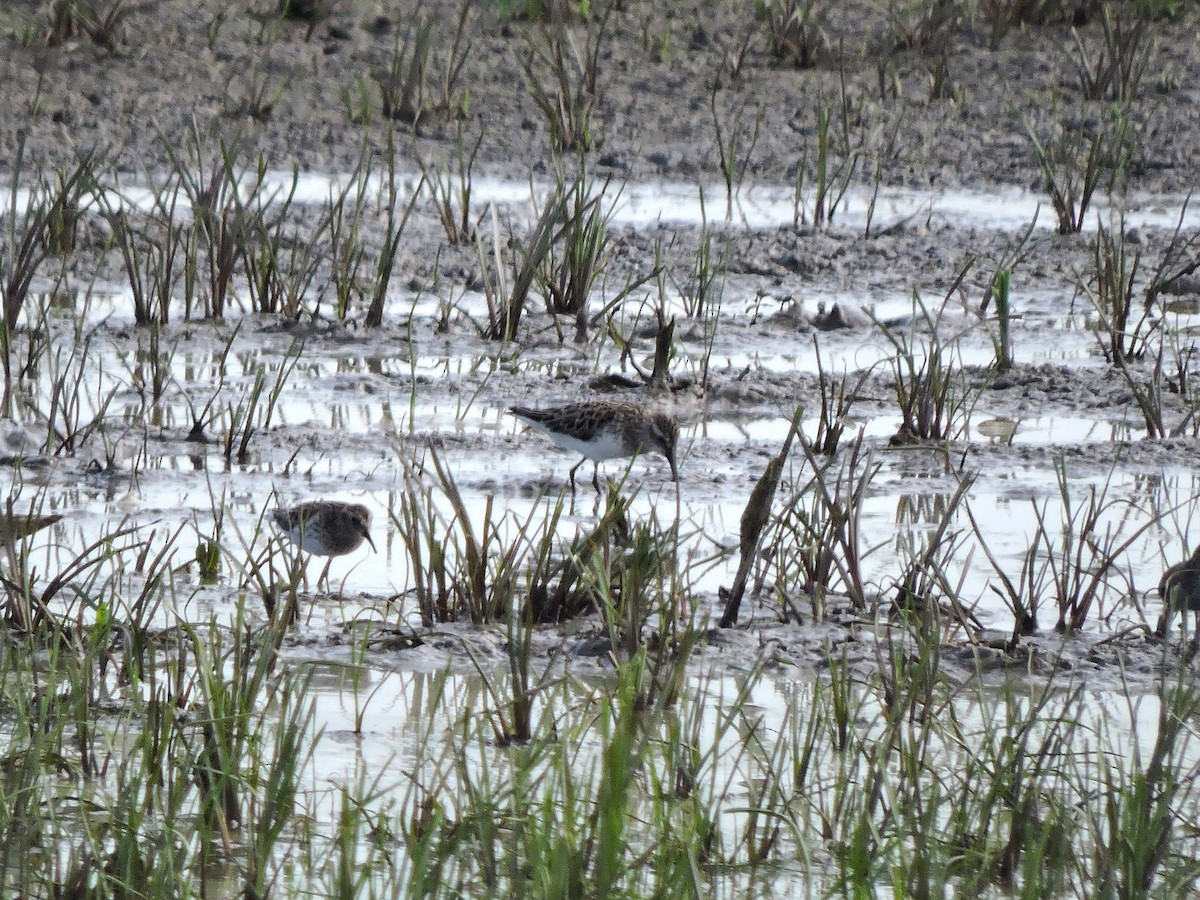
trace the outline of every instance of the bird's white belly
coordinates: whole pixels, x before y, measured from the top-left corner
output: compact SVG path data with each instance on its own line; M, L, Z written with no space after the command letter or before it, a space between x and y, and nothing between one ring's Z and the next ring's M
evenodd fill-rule
M601 432L590 442L569 436L551 432L547 432L552 442L561 448L575 452L595 462L616 458L628 455L623 442L618 435Z

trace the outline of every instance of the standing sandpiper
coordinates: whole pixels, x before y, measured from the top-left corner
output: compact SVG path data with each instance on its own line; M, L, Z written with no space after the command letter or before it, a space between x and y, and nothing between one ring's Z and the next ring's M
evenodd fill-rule
M1189 654L1194 654L1200 645L1200 547L1197 548L1189 559L1168 568L1160 579L1159 592L1163 599L1164 607L1157 631L1162 636L1166 636L1172 614L1177 609L1184 611L1191 610L1194 614L1194 629Z
M330 557L318 581L318 589L322 580L326 580L333 557L345 555L357 549L365 539L372 549L376 550L370 535L371 512L366 506L336 501L309 501L290 508L273 510L271 514L275 526L294 544L306 553Z
M594 462L593 484L599 493L598 463L605 460L632 456L642 450L660 453L668 460L672 473L672 480L678 481L675 449L679 434L678 422L665 413L653 412L637 404L618 401L591 401L544 409L535 409L517 406L510 407L509 412L545 434L559 447L580 453L584 457L570 471L570 485L574 493L576 471L588 458Z

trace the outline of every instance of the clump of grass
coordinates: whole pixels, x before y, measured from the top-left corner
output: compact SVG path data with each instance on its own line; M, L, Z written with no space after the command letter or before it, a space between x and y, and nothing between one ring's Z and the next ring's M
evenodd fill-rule
M75 245L85 197L94 196L98 190L96 176L97 156L95 152L82 153L71 167L54 173L53 180L36 176L28 198L22 204L19 199L24 186L24 141L17 150L5 213L3 240L0 244L0 303L2 307L4 336L3 348L6 359L12 334L38 268L51 255L69 254Z
M469 113L470 97L469 89L460 90L459 85L463 68L471 54L472 43L465 39L474 6L470 0L461 0L453 37L451 41L448 56L443 67L444 74L442 78L440 108L456 119L463 119Z
M99 151L94 149L79 154L71 168L57 170L54 174L52 184L47 184L42 188L48 205L46 209L44 240L46 249L51 255L62 256L70 254L75 248L84 212L85 202L103 194L96 175L96 165L100 156Z
M802 153L796 165L795 173L793 222L797 226L811 222L814 227L821 228L832 224L835 214L859 167L864 154L863 143L851 134L851 123L860 118L855 110L855 103L850 93L844 70L839 69L840 89L836 102L821 94L814 103L815 150L811 145L809 133L805 134ZM811 207L806 195L811 194Z
M8 210L4 218L4 239L0 246L0 266L5 274L0 280L0 299L3 315L0 325L0 356L4 369L4 396L3 409L10 410L13 385L13 358L17 320L27 300L34 276L48 252L42 237L50 213L46 203L29 203L27 209L18 209L18 186L21 180L24 146L23 141L18 147L10 189Z
M423 180L414 188L407 204L400 210L400 185L395 159L394 134L389 132L387 147L387 173L385 202L386 206L386 215L382 249L377 265L371 300L363 321L366 328L379 328L383 322L383 312L391 277L393 273L400 243L411 215L421 195Z
M715 83L710 95L710 107L719 159L719 166L726 189L726 219L732 219L734 202L740 191L749 167L751 158L758 141L765 111L764 107L760 105L751 125L744 122L745 104L739 106L732 112L732 120L726 128L718 107L717 99L720 88L719 83Z
M988 332L995 348L995 367L997 371L1005 371L1013 366L1012 325L1014 319L1020 317L1012 310L1010 294L1013 274L1024 257L1025 250L1037 224L1036 213L1026 229L1012 241L1011 246L1001 254L980 305L980 314L986 316L990 304L995 304L995 330L988 324Z
M234 462L244 464L249 460L251 440L257 433L269 427L281 394L288 378L302 357L304 346L302 341L294 341L277 370L273 384L268 387L266 366L260 362L256 368L253 381L243 393L242 399L236 403L226 401L223 417L223 452L227 464Z
M129 540L140 530L135 526L122 524L69 558L44 584L40 582L38 572L31 565L28 543L23 540L7 541L3 547L8 567L0 581L4 592L4 618L12 628L23 634L44 637L44 632L57 632L67 623L82 616L85 609L95 606L95 598L100 594L102 581L109 573L104 570L124 552L136 552L144 545L138 540ZM56 605L61 605L61 614L56 613Z
M127 211L109 204L104 204L104 216L112 231L113 242L119 250L132 295L135 324L139 326L167 325L171 317L171 303L177 283L187 259L187 232L184 226L175 222L175 202L179 196L176 192L164 219L138 227L133 224L132 217Z
M620 544L628 542L630 498L611 488L605 495L605 504L594 528L576 533L568 543L562 541L559 533L564 507L562 500L557 501L543 521L540 542L528 566L527 598L524 614L534 623L561 622L598 608L600 599L596 573L606 571L612 557Z
M594 110L599 101L598 86L601 50L608 32L609 20L615 4L609 4L597 21L589 22L584 49L579 48L570 30L561 22L553 27L542 25L530 42L529 50L523 62L525 78L532 97L543 115L549 130L551 148L557 152L589 152L598 145L592 122ZM545 83L538 69L549 71L549 84Z
M220 571L220 560L221 556L219 543L215 540L202 538L198 540L195 552L195 558L198 576L202 584L213 584L217 582Z
M765 22L769 37L771 53L778 59L788 62L799 68L809 68L815 66L829 52L831 45L828 33L828 9L822 0L756 0L756 14Z
M1142 358L1147 352L1149 336L1155 325L1152 303L1137 304L1135 297L1135 285L1141 260L1141 249L1135 246L1131 255L1127 250L1123 221L1112 232L1099 223L1092 245L1093 255L1092 277L1080 285L1089 297L1098 316L1097 336L1106 359L1112 362L1126 362Z
M1176 380L1174 389L1187 398L1187 352L1181 352L1167 329L1167 310L1163 297L1179 279L1200 267L1200 255L1196 251L1196 236L1183 233L1179 223L1166 249L1149 275L1143 275L1142 248L1135 245L1130 252L1123 221L1111 230L1099 225L1093 243L1093 266L1088 277L1081 279L1080 288L1085 292L1097 314L1096 336L1104 355L1120 372L1143 416L1149 438L1165 437L1171 430L1167 427L1163 406L1164 374L1169 346L1174 345ZM1131 368L1130 364L1147 356L1152 355L1153 365L1148 379ZM1189 417L1172 429L1176 434L1188 427Z
M519 566L525 564L521 554L532 532L532 515L516 527L517 537L506 543L508 532L503 515L496 512L493 497L486 498L479 527L475 525L453 474L435 447L430 447L423 462L406 464L406 484L389 509L406 551L419 613L424 624L465 619L477 624L506 621L515 608ZM449 505L449 514L443 512L442 504Z
M268 73L255 71L251 73L244 83L244 88L237 100L227 106L227 114L233 118L246 117L260 123L265 123L269 121L276 107L286 94L289 87L287 81L275 82Z
M730 245L723 243L718 253L714 251L714 234L706 224L701 230L699 243L686 281L675 288L682 301L686 315L693 319L715 318L720 311ZM666 293L660 288L660 295Z
M481 268L485 274L484 289L488 312L488 322L483 332L490 340L512 341L515 337L535 280L550 251L557 226L567 214L567 202L561 191L554 191L546 200L535 224L524 242L510 241L515 246L511 265L513 269L511 280L508 271L510 263L505 260L503 250L505 243L502 239L496 208L492 206L492 258L490 266L482 237L476 243Z
M218 139L217 151L212 161L205 164L203 142L197 127L186 153L182 153L163 137L161 141L178 184L192 208L192 227L198 244L204 251L202 304L204 316L216 319L223 319L230 297L240 251L246 242L250 231L249 221L256 213L251 205L259 195L266 173L265 161L260 158L253 182L241 185L238 168L241 144L238 138L229 141Z
M981 0L980 9L984 19L987 23L989 36L988 49L994 52L999 49L1012 24L1015 4L1010 0Z
M674 528L662 528L653 510L647 520L631 525L627 516L629 500L621 496L619 485L610 487L598 528L586 537L576 537L558 563L552 547L560 541L555 533L563 508L561 498L536 535L530 528L531 519L519 527L512 566L529 570L530 599L554 569L560 574L559 595L586 595L589 606L598 611L611 648L609 657L621 667L638 671L639 702L650 705L672 702L677 696L694 636L678 634L676 572L672 548L678 545ZM531 647L536 605L511 603L507 612L509 678L504 690L486 674L478 660L473 659L494 704L489 711L496 742L501 746L532 741L534 703L552 681L549 668L535 681L532 670Z
M972 553L963 549L966 533L954 527L975 479L972 474L960 476L954 492L944 502L936 505L930 526L917 532L916 547L910 539L913 531L901 532L897 539L898 549L907 560L897 582L891 612L914 626L919 635L937 636L940 628L961 630L973 642L983 629L962 597L963 584L967 575ZM955 580L954 568L960 573Z
M219 405L226 389L229 372L229 358L242 325L240 320L228 334L220 351L214 359L214 368L216 373L217 383L199 410L193 399L185 393L184 400L188 407L193 424L185 440L199 444L210 443L205 429L221 412Z
M96 377L91 358L93 336L79 323L74 338L68 347L59 347L48 353L45 377L46 407L41 411L45 418L47 439L45 452L52 455L69 454L83 447L92 435L100 433L104 427L108 409L119 389L116 385L106 390L102 378L93 386L92 382Z
M1101 7L1103 42L1098 49L1089 49L1077 31L1071 29L1076 45L1077 54L1074 61L1082 96L1089 100L1108 100L1120 103L1128 103L1136 98L1142 78L1154 51L1154 38L1147 20L1129 9L1105 2Z
M818 372L818 400L819 406L817 428L809 443L814 454L831 457L836 454L844 433L846 422L852 407L871 372L871 368L864 368L852 384L847 375L835 378L825 369L821 355L819 341L814 337L814 348Z
M398 34L387 67L371 73L379 88L383 117L416 126L429 110L428 86L434 21L428 17L422 17L402 36Z
M317 239L305 239L292 222L293 203L299 178L299 170L294 168L290 184L282 196L276 196L262 215L251 217L247 224L247 233L240 252L251 307L254 311L267 314L280 313L291 318L298 317L305 300L310 294L324 262L325 246L321 240L330 225L332 204L327 208L313 230Z
M453 245L468 244L477 239L479 222L482 214L473 209L471 199L473 184L473 168L485 134L482 128L470 149L466 149L462 124L458 123L453 158L453 171L449 165L436 172L425 160L417 159L425 183L431 191L438 216L448 241Z
M812 473L806 480L789 483L781 509L763 548L766 571L760 578L765 582L774 573L770 586L785 618L799 617L798 603L801 594L809 598L813 621L824 620L826 593L841 587L857 610L868 608L868 588L862 565L874 548L863 547L862 516L870 485L881 467L867 446L861 429L841 458L820 456L804 434L798 436L805 463Z
M961 372L956 370L952 362L956 341L955 336L941 334L942 320L949 298L957 288L953 286L936 313L929 309L914 289L914 325L906 332L881 326L884 334L896 350L892 363L894 374L893 384L902 419L900 427L892 440L894 444L953 440L966 431L978 394L966 388ZM958 274L956 285L965 277L969 265ZM926 333L922 341L918 336L918 324Z
M1082 230L1086 213L1097 190L1104 186L1111 192L1123 175L1133 152L1133 132L1128 105L1119 105L1098 112L1094 118L1082 109L1074 121L1053 121L1038 128L1025 112L1019 113L1022 125L1030 141L1045 188L1049 194L1057 217L1059 234L1077 233ZM1058 110L1055 102L1051 111Z
M623 663L636 660L644 650L648 651L649 679L643 686L649 697L677 694L684 667L677 652L686 658L688 649L678 645L692 643L696 636L685 631L681 622L680 569L676 558L679 545L679 525L672 515L664 524L656 504L641 521L632 522L626 531L616 533L609 553L596 559L591 574L595 579L600 617L617 661ZM613 486L610 491L616 493L620 486ZM610 499L610 508L617 502Z
M1156 522L1153 518L1135 527L1129 528L1130 510L1127 501L1109 497L1110 479L1098 485L1091 485L1081 500L1075 496L1068 481L1065 462L1059 458L1055 466L1061 502L1061 525L1057 530L1050 527L1044 508L1035 512L1038 525L1035 537L1042 545L1052 592L1058 611L1057 631L1070 634L1082 628L1094 606L1099 606L1109 592L1120 599L1132 594L1132 585L1114 587L1109 583L1121 576L1120 562L1123 556ZM1102 606L1098 614L1105 615Z
M1005 603L1013 615L1013 631L1009 646L1015 649L1021 637L1035 634L1039 629L1038 615L1043 602L1047 595L1050 572L1041 553L1041 542L1036 540L1029 545L1021 557L1019 573L1014 577L1012 573L1012 566L998 559L993 553L985 537L983 528L972 512L970 504L966 504L965 510L978 546L982 549L1000 584L990 583L988 588ZM1047 503L1043 501L1038 517L1038 522L1045 521Z
M562 220L558 223L547 253L537 274L537 282L546 296L549 309L553 314L574 316L580 325L577 329L577 341L585 341L588 316L588 303L594 288L609 263L611 237L608 232L608 223L619 197L607 196L610 178L598 185L589 182L583 166L569 183L560 182L557 191L562 198Z
M892 48L902 50L920 49L935 55L942 54L968 14L968 5L962 0L888 0L887 6L888 22L888 40Z
M929 102L933 102L946 100L957 102L962 99L962 91L951 74L948 56L944 52L928 70L929 76Z
M357 126L370 127L374 122L373 106L371 100L372 92L367 80L362 73L357 73L350 84L339 87L339 97L350 123Z
M354 300L365 294L364 279L361 274L365 258L365 248L362 235L367 204L368 180L367 171L369 158L364 158L354 175L331 200L328 210L325 230L328 242L327 252L335 312L338 320L346 320Z
M1012 269L1002 268L995 273L992 294L995 300L998 334L997 332L995 366L998 371L1005 371L1013 367L1013 358L1011 332L1012 314L1010 300L1010 289Z
M97 45L108 50L115 50L122 31L122 24L131 11L125 0L54 0L50 7L46 42L48 46L58 46L77 36L85 34Z
M470 92L460 87L462 71L473 45L466 37L473 7L469 0L462 0L448 46L439 43L436 17L422 14L402 34L398 33L386 65L373 70L370 74L378 88L383 118L418 128L432 115L447 116L456 119L466 118L470 107ZM343 91L343 99L352 119L367 124L371 115L365 80L359 76L354 87ZM437 62L443 73L440 85L434 89L430 84ZM446 46L445 59L439 59L439 49Z

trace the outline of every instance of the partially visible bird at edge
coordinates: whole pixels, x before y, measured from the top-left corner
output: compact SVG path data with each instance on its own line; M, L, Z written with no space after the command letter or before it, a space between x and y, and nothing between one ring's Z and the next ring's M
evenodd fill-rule
M1183 611L1184 615L1190 610L1194 613L1193 631L1189 655L1194 655L1200 644L1200 546L1198 546L1189 559L1171 566L1164 572L1159 585L1159 592L1163 601L1163 611L1157 629L1159 635L1165 637L1169 630L1170 620L1175 610Z

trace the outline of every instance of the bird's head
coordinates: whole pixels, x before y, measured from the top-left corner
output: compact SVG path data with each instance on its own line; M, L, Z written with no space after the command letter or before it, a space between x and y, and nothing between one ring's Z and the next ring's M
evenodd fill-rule
M364 537L374 552L378 552L374 544L369 531L372 517L371 511L366 506L357 504L352 507L354 514L354 520L360 535Z
M679 436L679 425L675 419L664 413L656 413L651 417L649 426L650 438L648 445L655 451L660 453L668 460L672 473L672 480L678 481L678 472L676 456L676 448Z

